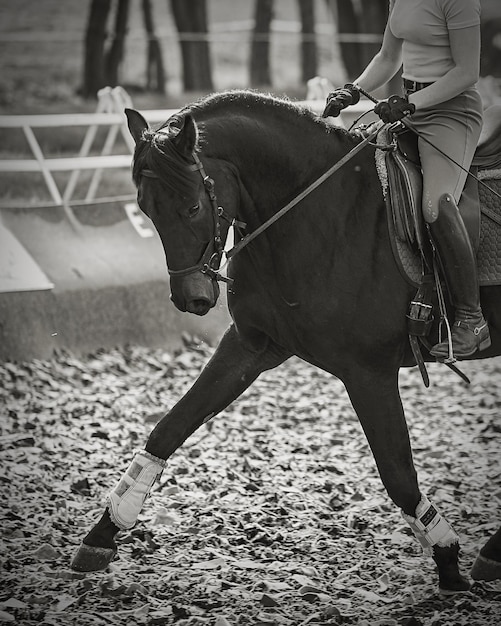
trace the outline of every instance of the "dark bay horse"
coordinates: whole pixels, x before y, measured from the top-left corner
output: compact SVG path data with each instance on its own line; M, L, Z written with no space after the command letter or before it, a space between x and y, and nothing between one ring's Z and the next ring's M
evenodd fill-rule
M115 536L120 529L132 528L147 494L169 457L196 429L235 400L261 374L295 355L343 380L366 436L387 492L438 567L439 586L445 593L469 589L470 582L458 571L458 537L419 487L398 386L399 368L414 365L408 341L405 316L416 290L403 279L393 258L381 188L374 163L374 148L369 146L231 258L227 274L233 281L227 297L233 321L204 370L184 397L161 419L149 436L144 453L139 453L111 495L103 516L85 538L71 566L84 572L105 568L116 554ZM252 233L361 141L358 137L331 125L309 111L287 101L246 91L213 95L185 108L155 132L137 111L127 110L129 126L136 143L133 170L140 207L153 221L165 248L173 304L180 310L203 316L215 305L219 294L218 273L221 246L232 222ZM479 355L480 359L501 354L501 287L482 288L482 307L490 327L493 346ZM484 556L496 563L499 537Z

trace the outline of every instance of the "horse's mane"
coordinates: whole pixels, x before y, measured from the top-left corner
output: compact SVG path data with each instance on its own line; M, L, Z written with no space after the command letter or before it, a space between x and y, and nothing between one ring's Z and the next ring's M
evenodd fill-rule
M183 124L183 117L189 114L196 120L206 120L209 115L216 115L220 112L228 114L228 108L233 112L241 112L247 116L252 116L262 110L278 112L296 121L300 119L310 124L321 125L323 132L337 132L348 135L344 129L328 125L324 120L309 109L288 99L250 90L232 90L224 92L212 94L184 107L158 128L145 130L141 141L136 146L133 167L133 177L136 187L139 183L142 169L152 170L173 192L186 197L193 185L193 173L187 166L192 162L178 151L173 139ZM197 138L196 151L200 146Z
M193 185L193 171L186 167L193 162L187 159L176 147L172 139L177 133L179 129L179 116L174 116L158 128L145 130L141 139L136 145L133 162L132 175L135 185L139 186L143 170L150 170L170 189L184 197L188 195Z
M236 109L246 110L248 114L258 109L271 109L295 117L304 117L316 123L326 123L308 108L297 103L285 97L280 98L273 95L251 90L230 90L206 96L183 108L180 112L181 115L190 111L194 116L198 112L202 114L208 111L212 112L216 112L221 108L226 108L229 106Z

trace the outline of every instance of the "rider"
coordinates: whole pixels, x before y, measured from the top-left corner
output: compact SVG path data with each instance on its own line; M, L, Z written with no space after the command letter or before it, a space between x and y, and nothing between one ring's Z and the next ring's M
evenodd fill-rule
M337 116L346 106L357 103L360 97L357 85L368 93L380 87L395 75L403 62L403 79L404 97L394 95L376 105L375 111L385 123L398 121L408 114L410 124L417 134L423 179L423 195L422 210L441 262L455 312L455 320L451 334L454 357L464 358L491 345L489 330L481 311L475 256L465 227L457 207L480 134L482 123L482 102L475 85L479 75L480 45L480 0L390 0L389 16L380 50L355 82L335 90L328 96L324 116ZM449 344L447 340L434 346L431 353L440 360L449 357ZM426 140L441 150L443 154L430 145Z

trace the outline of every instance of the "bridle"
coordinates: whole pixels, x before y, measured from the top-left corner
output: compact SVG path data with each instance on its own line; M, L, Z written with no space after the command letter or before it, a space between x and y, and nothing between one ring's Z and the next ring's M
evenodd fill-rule
M224 250L224 243L221 236L221 219L224 219L231 226L236 223L235 219L230 217L221 206L218 206L217 198L215 192L215 181L206 174L204 167L197 154L193 153L194 164L184 166L190 171L198 171L202 178L205 191L210 201L212 212L212 235L198 263L192 266L178 270L173 270L167 267L169 275L173 277L183 277L194 273L199 272L208 276L214 280L231 283L233 281L219 273L222 258ZM141 175L150 178L158 179L162 183L162 179L156 173L146 168L141 171Z

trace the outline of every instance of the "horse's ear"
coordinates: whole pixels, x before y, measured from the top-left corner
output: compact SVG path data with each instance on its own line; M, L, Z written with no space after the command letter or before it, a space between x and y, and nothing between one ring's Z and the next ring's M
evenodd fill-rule
M136 144L142 139L144 131L148 129L149 125L143 116L137 111L132 109L126 108L125 113L127 118L129 130Z
M186 114L181 118L179 120L179 130L172 140L180 153L187 157L191 156L196 146L198 138L198 128L193 118L190 114Z

